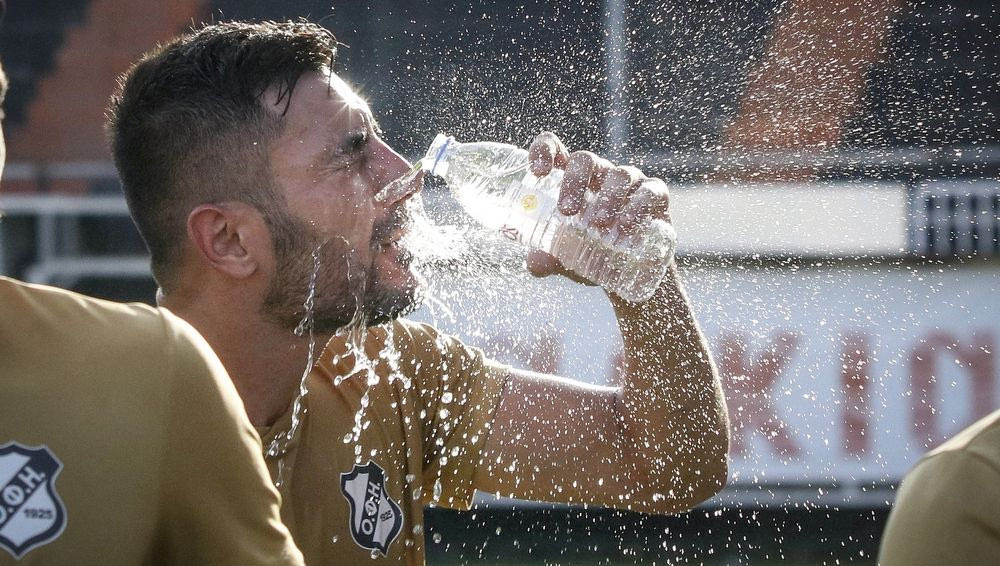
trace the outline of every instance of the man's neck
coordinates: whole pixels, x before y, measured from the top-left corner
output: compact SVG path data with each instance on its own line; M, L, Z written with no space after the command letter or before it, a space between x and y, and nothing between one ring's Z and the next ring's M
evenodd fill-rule
M291 330L256 316L249 316L236 321L217 312L209 305L177 304L166 297L162 305L190 323L200 332L221 360L243 401L248 417L254 426L269 426L284 414L298 393L303 374L307 367L310 342L309 336L296 336ZM318 356L329 337L317 335L314 339L314 355ZM227 314L240 311L229 308Z

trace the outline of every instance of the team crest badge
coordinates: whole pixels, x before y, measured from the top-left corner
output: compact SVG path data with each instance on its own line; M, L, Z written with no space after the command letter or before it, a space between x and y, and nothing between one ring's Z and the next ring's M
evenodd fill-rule
M368 550L380 552L383 556L387 555L388 548L399 534L403 522L401 509L397 503L390 498L386 490L384 470L374 462L370 461L364 466L356 464L351 472L341 474L341 485L343 494L348 501L351 509L350 529L353 538L358 545Z
M18 559L34 548L52 541L62 533L66 523L66 513L63 504L55 490L54 483L63 465L46 446L28 447L16 442L11 442L0 446L0 546Z

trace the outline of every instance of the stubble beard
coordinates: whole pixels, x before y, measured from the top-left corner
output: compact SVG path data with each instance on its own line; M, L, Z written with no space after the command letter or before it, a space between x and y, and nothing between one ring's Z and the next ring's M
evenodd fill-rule
M381 282L379 270L372 261L380 252L381 242L370 241L366 262L356 246L341 236L322 241L315 237L305 222L283 210L271 214L268 221L272 234L276 265L262 309L265 316L290 330L297 328L307 316L305 304L310 292L311 281L315 281L311 324L314 332L323 335L331 335L349 326L367 327L387 323L416 309L422 301L424 285L419 275L412 274L412 280L397 289ZM372 230L376 236L387 231L396 217L391 217ZM405 257L400 267L408 270L409 258Z

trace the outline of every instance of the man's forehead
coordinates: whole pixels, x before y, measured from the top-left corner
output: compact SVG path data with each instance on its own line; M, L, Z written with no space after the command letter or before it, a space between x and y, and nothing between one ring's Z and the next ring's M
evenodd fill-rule
M331 74L323 77L332 91L331 95L337 96L345 102L348 106L370 116L371 112L367 102L356 93L353 88L336 74Z
M377 129L372 113L366 101L356 93L354 89L338 75L327 72L310 72L301 76L290 101L288 118L297 123L308 124L324 123L326 127L349 130L360 127L365 128L370 127Z
M329 100L346 107L345 109L362 113L370 116L371 112L367 103L350 85L337 75L328 71L310 71L301 75L295 84L291 99L287 99L287 93L277 85L270 87L264 98L275 111L282 112L286 105L289 110L298 105L322 104L324 100ZM307 97L312 102L304 102Z
M308 89L313 100L318 103L324 99L332 101L339 106L343 105L344 109L367 116L371 116L371 112L367 103L349 84L336 74L328 71L307 73L301 77L296 88L296 92L300 88ZM295 98L293 94L293 104Z

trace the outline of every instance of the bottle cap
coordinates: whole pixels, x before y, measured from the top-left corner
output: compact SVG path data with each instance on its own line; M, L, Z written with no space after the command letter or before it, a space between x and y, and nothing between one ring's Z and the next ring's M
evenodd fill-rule
M442 163L441 160L450 146L455 143L455 139L443 133L439 133L434 139L429 147L424 159L431 162L431 166L429 170L430 175L443 176L447 169L447 163Z

